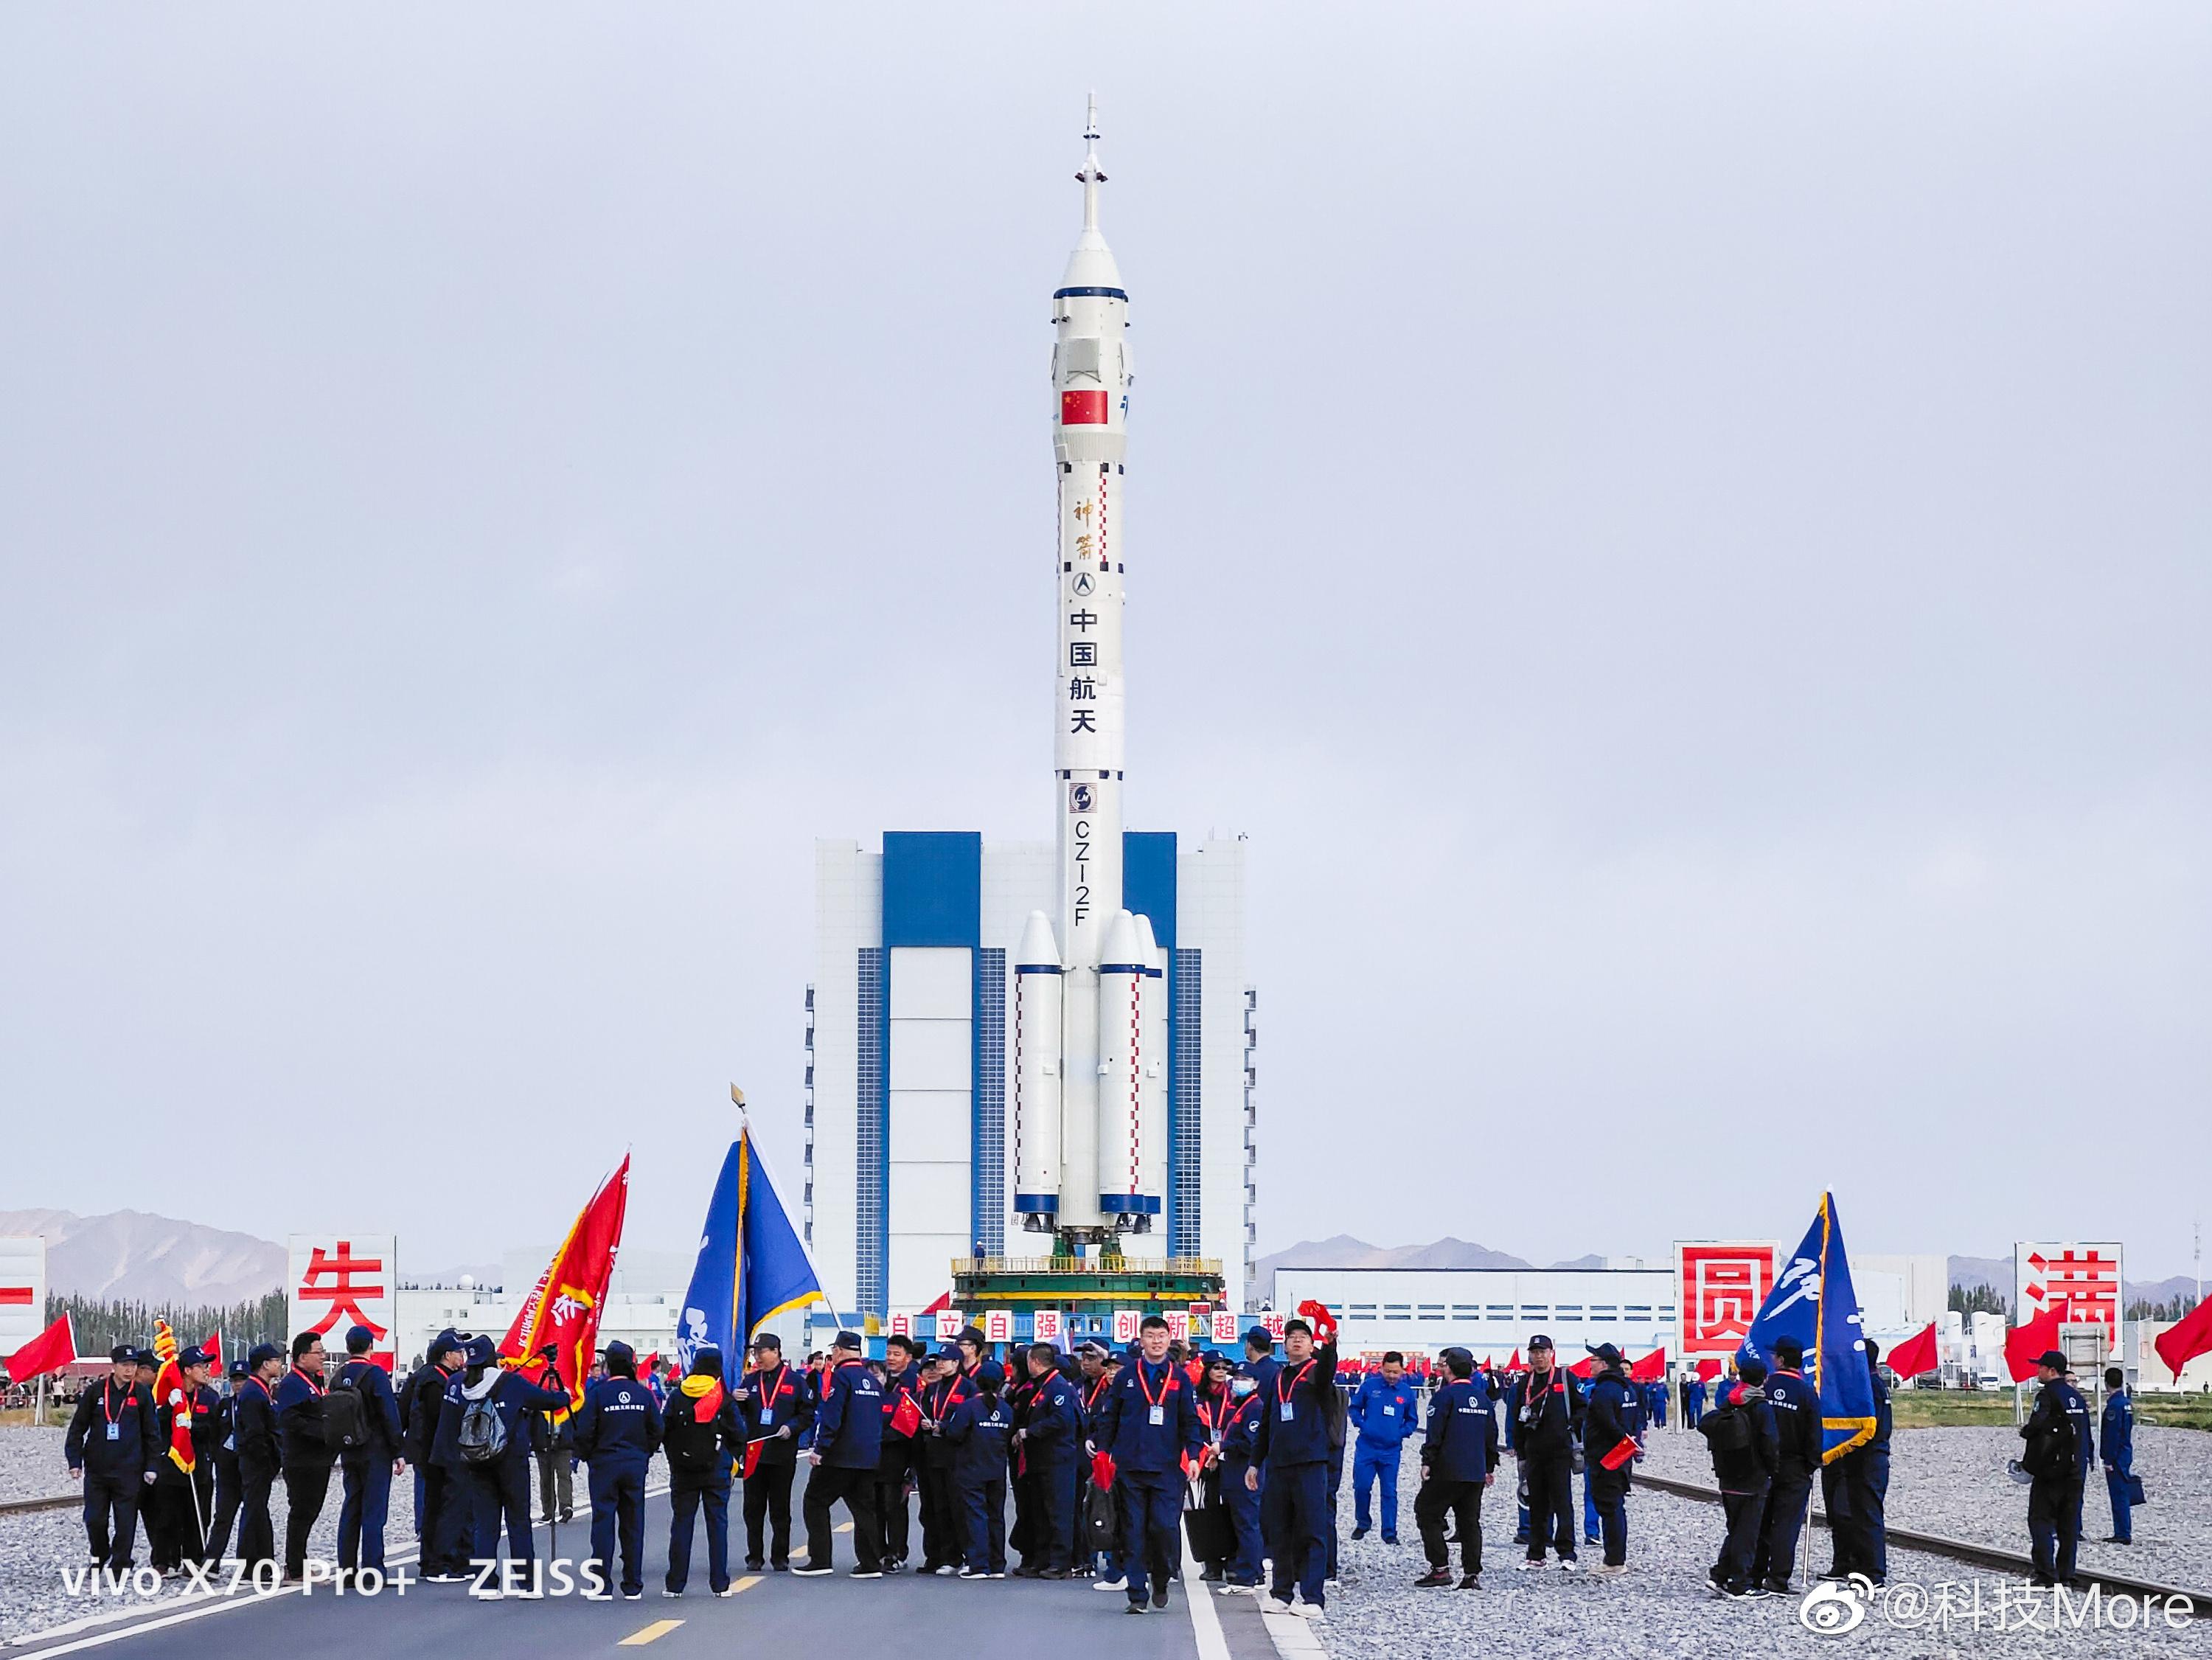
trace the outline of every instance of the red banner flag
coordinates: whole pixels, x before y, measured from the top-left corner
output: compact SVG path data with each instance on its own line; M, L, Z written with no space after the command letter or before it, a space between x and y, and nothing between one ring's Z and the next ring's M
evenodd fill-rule
M1666 1374L1667 1352L1665 1347L1662 1346L1649 1355L1633 1364L1629 1372L1632 1381L1642 1382L1662 1381Z
M1939 1365L1936 1323L1931 1321L1922 1332L1893 1347L1884 1359L1896 1377L1901 1381L1933 1370Z
M2186 1363L2195 1357L2212 1351L2212 1298L2200 1302L2191 1312L2154 1340L2154 1347L2178 1381Z
M1723 1370L1723 1363L1718 1358L1705 1358L1698 1360L1696 1366L1696 1375L1699 1381L1709 1383L1720 1375Z
M221 1329L217 1329L205 1338L200 1347L208 1358L213 1376L221 1377L223 1371L222 1338Z
M2061 1326L2066 1319L2069 1304L2063 1299L2053 1302L2039 1316L2009 1331L2005 1339L2005 1356L2010 1376L2015 1383L2034 1379L2040 1355L2058 1347Z
M499 1351L504 1361L532 1380L540 1380L550 1357L574 1408L580 1407L594 1359L599 1316L623 1229L629 1159L627 1154L620 1165L601 1185L579 1216L516 1316Z
M36 1337L5 1358L5 1367L11 1382L22 1383L40 1376L61 1371L76 1359L76 1346L70 1317L66 1312Z
M1524 1369L1520 1350L1516 1347L1510 1357L1505 1369L1510 1373L1516 1373Z

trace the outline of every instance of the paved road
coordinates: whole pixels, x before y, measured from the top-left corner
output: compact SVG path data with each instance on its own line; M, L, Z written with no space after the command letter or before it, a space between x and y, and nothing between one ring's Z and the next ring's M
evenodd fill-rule
M894 1633L957 1632L964 1648L1005 1654L1048 1632L1054 1649L1112 1644L1118 1660L1278 1660L1253 1598L1205 1596L1195 1608L1177 1586L1170 1610L1139 1620L1123 1614L1124 1597L1094 1591L1087 1580L969 1582L902 1573L877 1581L740 1574L740 1594L721 1601L708 1593L702 1538L695 1538L690 1589L680 1599L662 1596L669 1522L666 1496L655 1493L647 1501L645 1598L604 1603L568 1597L489 1602L471 1599L465 1585L412 1585L404 1596L337 1597L327 1589L173 1603L110 1624L27 1639L7 1655L36 1657L84 1653L108 1660L170 1660L181 1648L283 1655L287 1660L360 1660L363 1654L444 1652L483 1660L648 1648L653 1660L724 1660L734 1639L792 1653L830 1636L848 1644ZM559 1554L573 1560L588 1552L587 1529L574 1524L560 1529ZM849 1531L837 1536L840 1567L851 1566ZM393 1563L413 1554L394 1541Z

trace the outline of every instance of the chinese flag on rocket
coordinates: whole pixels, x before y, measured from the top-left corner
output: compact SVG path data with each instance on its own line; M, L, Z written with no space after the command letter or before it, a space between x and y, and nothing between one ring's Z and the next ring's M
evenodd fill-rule
M539 1382L549 1357L574 1408L580 1405L594 1357L599 1317L623 1228L629 1160L628 1154L584 1207L516 1317L499 1350L505 1364Z

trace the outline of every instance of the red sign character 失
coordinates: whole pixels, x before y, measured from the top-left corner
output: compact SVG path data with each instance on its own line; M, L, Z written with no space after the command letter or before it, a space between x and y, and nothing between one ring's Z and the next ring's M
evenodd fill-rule
M374 1275L380 1280L385 1265L380 1258L355 1258L349 1241L340 1239L334 1255L327 1255L320 1246L314 1247L297 1293L301 1303L325 1302L331 1304L326 1313L309 1329L319 1335L329 1333L341 1323L366 1326L378 1341L387 1335L387 1329L372 1320L362 1307L362 1299L381 1300L386 1294L383 1284L356 1284L356 1275ZM327 1278L330 1284L317 1283Z

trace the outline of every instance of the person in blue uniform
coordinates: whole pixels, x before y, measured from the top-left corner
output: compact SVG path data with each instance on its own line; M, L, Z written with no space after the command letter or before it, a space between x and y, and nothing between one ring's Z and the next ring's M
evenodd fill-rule
M1587 1389L1583 1432L1586 1481L1599 1516L1603 1560L1592 1572L1601 1577L1614 1577L1626 1571L1626 1524L1624 1505L1631 1475L1626 1464L1607 1468L1606 1460L1621 1454L1621 1443L1632 1441L1643 1421L1639 1391L1628 1376L1624 1357L1614 1345L1607 1343L1589 1347L1601 1366Z
M156 1402L157 1431L161 1454L154 1462L156 1479L151 1490L152 1508L161 1525L149 1539L154 1548L152 1566L166 1573L180 1573L185 1565L211 1560L207 1528L214 1493L214 1455L220 1438L219 1420L220 1398L208 1383L210 1359L198 1346L180 1351L166 1390L168 1399ZM181 1418L192 1450L193 1468L188 1474L169 1456L176 1422Z
M688 1584L695 1521L702 1507L705 1512L710 1590L718 1596L729 1595L728 1507L733 1465L744 1456L747 1434L734 1399L724 1384L720 1352L711 1345L698 1348L662 1415L661 1433L670 1475L671 1523L664 1595L681 1596Z
M1151 1314L1142 1323L1139 1345L1108 1390L1091 1429L1091 1450L1109 1453L1116 1471L1115 1485L1121 1512L1127 1612L1142 1614L1149 1607L1160 1610L1169 1607L1169 1584L1182 1553L1181 1513L1186 1458L1194 1463L1204 1444L1189 1378L1169 1357L1170 1337L1164 1318Z
M814 1443L808 1454L811 1469L803 1504L810 1561L795 1573L811 1578L828 1574L834 1570L833 1505L842 1500L850 1512L856 1561L851 1577L865 1580L882 1578L878 1524L873 1498L882 1427L882 1387L862 1360L862 1341L858 1332L840 1331L834 1341L814 1420Z
M471 1590L472 1595L492 1601L509 1593L532 1601L544 1594L537 1577L530 1505L530 1414L568 1411L572 1397L563 1389L545 1389L498 1365L497 1346L489 1335L477 1335L464 1348L465 1369L447 1383L431 1457L458 1475L463 1509L471 1520L471 1557L482 1562L498 1559L502 1520L506 1527L508 1566L505 1574Z
M2111 1507L2112 1530L2105 1543L2131 1544L2131 1495L2135 1479L2132 1473L2133 1407L2121 1368L2107 1368L2104 1376L2107 1393L2100 1420L2099 1440Z
M1715 1412L1701 1415L1698 1428L1706 1436L1725 1517L1723 1544L1708 1578L1717 1594L1735 1600L1747 1600L1760 1594L1751 1572L1762 1529L1767 1498L1779 1456L1779 1441L1773 1412L1764 1390L1767 1368L1757 1357L1746 1357L1740 1364L1738 1382L1721 1387Z
M235 1393L233 1414L234 1432L237 1441L242 1495L236 1555L259 1584L264 1565L272 1572L277 1560L270 1500L282 1468L282 1448L272 1393L285 1368L285 1352L276 1344L264 1342L254 1347L246 1356L248 1374Z
M816 1403L806 1370L786 1364L779 1338L764 1332L752 1344L753 1369L744 1376L732 1395L738 1405L747 1444L755 1449L752 1467L743 1481L747 1569L757 1572L763 1566L763 1532L767 1534L766 1565L779 1573L789 1569L790 1493L800 1448L811 1436Z
M65 1437L64 1457L72 1477L82 1481L84 1496L82 1514L92 1564L120 1573L131 1569L139 1511L154 1478L154 1461L161 1456L155 1407L149 1392L137 1386L134 1349L126 1344L111 1352L111 1373L96 1389L88 1388L79 1401Z
M1329 1522L1327 1487L1330 1410L1335 1401L1336 1348L1333 1341L1316 1345L1312 1325L1300 1317L1285 1324L1285 1359L1266 1388L1255 1441L1256 1461L1246 1477L1248 1487L1261 1493L1263 1531L1272 1549L1273 1572L1268 1604L1277 1612L1291 1610L1293 1590L1302 1600L1294 1606L1309 1620L1324 1618Z
M431 1461L431 1453L446 1389L463 1365L463 1346L458 1335L448 1327L432 1338L425 1363L407 1379L397 1402L404 1430L401 1456L415 1470L416 1522L421 1573L426 1580L442 1581L459 1576L465 1562L466 1514L450 1471Z
M243 1503L243 1486L237 1450L235 1414L238 1391L248 1375L249 1366L241 1355L229 1363L226 1391L222 1395L216 1411L218 1430L214 1457L215 1474L214 1507L208 1532L209 1560L219 1560L230 1554L239 1513Z
M1841 1505L1830 1505L1830 1525L1835 1559L1827 1578L1842 1580L1856 1572L1879 1586L1886 1583L1887 1565L1885 1510L1890 1459L1893 1411L1887 1386L1879 1363L1880 1346L1872 1339L1863 1341L1875 1402L1875 1429L1869 1440L1833 1461L1826 1468L1838 1471L1843 1492Z
M658 1398L636 1375L635 1352L627 1344L616 1340L605 1350L607 1376L592 1383L573 1420L573 1441L577 1455L588 1464L592 1522L592 1548L605 1585L613 1585L616 1548L619 1537L622 1561L621 1594L635 1601L642 1592L644 1487L647 1468L662 1440L662 1415Z
M291 1366L276 1385L272 1395L282 1450L283 1472L288 1496L288 1517L283 1555L285 1583L298 1583L303 1579L307 1547L327 1495L330 1475L337 1454L328 1444L325 1427L325 1353L319 1334L311 1331L295 1334L291 1345Z
M948 1345L929 1359L920 1397L924 1419L917 1465L925 1573L948 1575L957 1573L964 1552L963 1521L953 1471L953 1449L941 1431L955 1407L976 1391L962 1371L960 1352Z
M1765 1394L1775 1417L1778 1445L1777 1468L1770 1489L1760 1542L1753 1564L1753 1581L1772 1595L1787 1595L1815 1475L1822 1468L1823 1432L1818 1392L1802 1374L1802 1348L1796 1340L1785 1337L1774 1342L1774 1368L1765 1383Z
M1084 1414L1076 1386L1057 1370L1057 1353L1050 1344L1036 1343L1028 1351L1036 1383L1014 1443L1031 1492L1032 1556L1023 1564L1025 1575L1034 1566L1033 1577L1051 1579L1069 1578L1073 1568L1075 1505Z
M341 1451L340 1461L343 1483L337 1544L339 1565L344 1571L371 1570L381 1575L385 1566L385 1535L392 1480L404 1468L401 1460L404 1433L388 1373L370 1358L374 1335L368 1327L356 1324L349 1329L346 1339L347 1359L336 1372L335 1385L357 1389L362 1397L368 1434L368 1444L359 1451Z
M2089 1410L2081 1394L2066 1379L2065 1357L2055 1349L2040 1357L2038 1370L2040 1389L2033 1412L2019 1433L2028 1444L2021 1462L2031 1476L2028 1518L2032 1545L2032 1584L2045 1587L2074 1581L2082 1487L2095 1456Z
M905 1567L910 1547L910 1512L908 1496L919 1455L915 1434L902 1427L903 1422L918 1422L922 1414L919 1400L923 1381L915 1359L920 1346L913 1338L896 1333L886 1340L882 1402L883 1428L879 1442L874 1500L879 1528L878 1554L885 1572L897 1572Z
M1703 1378L1693 1374L1683 1380L1684 1395L1683 1421L1686 1427L1694 1429L1698 1426L1705 1411L1707 1394L1706 1384Z
M1485 1385L1475 1379L1473 1354L1463 1347L1445 1348L1441 1357L1449 1377L1432 1394L1420 1456L1421 1481L1413 1511L1430 1571L1413 1584L1435 1589L1453 1584L1445 1524L1449 1517L1462 1547L1461 1589L1478 1589L1482 1565L1481 1505L1486 1487L1493 1481L1498 1458L1498 1427Z
M1100 1343L1091 1340L1078 1352L1078 1386L1082 1390L1084 1449L1087 1453L1097 1450L1091 1438L1118 1374L1119 1363ZM1115 1552L1091 1553L1084 1553L1084 1571L1092 1575L1093 1590L1120 1592L1127 1590L1121 1557ZM1078 1524L1079 1538L1091 1535L1090 1520L1104 1506L1112 1506L1118 1517L1119 1499L1112 1488L1102 1488L1095 1479L1085 1480L1079 1469L1079 1489Z
M1259 1487L1246 1479L1255 1468L1257 1432L1264 1400L1259 1393L1254 1363L1248 1360L1231 1382L1229 1409L1220 1432L1224 1490L1235 1533L1235 1549L1224 1573L1224 1594L1255 1590L1261 1580L1265 1548L1261 1536L1261 1495Z
M963 1524L963 1563L959 1577L971 1579L1006 1578L1006 1511L1009 1453L1013 1429L1013 1414L1001 1395L1006 1375L998 1362L982 1359L970 1374L976 1390L953 1408L941 1431L953 1451L952 1476L960 1499Z
M1381 1485L1382 1535L1385 1544L1397 1543L1398 1482L1402 1443L1419 1428L1418 1394L1406 1374L1402 1353L1395 1350L1384 1353L1379 1371L1364 1377L1349 1402L1348 1420L1357 1435L1352 1462L1356 1540L1365 1536L1374 1527L1370 1500L1376 1484Z

